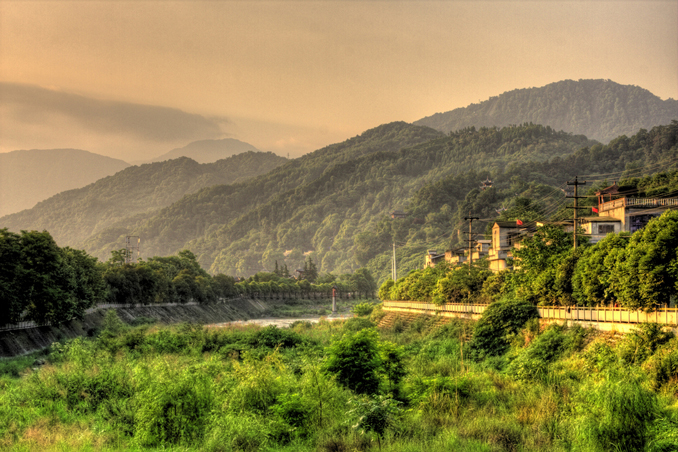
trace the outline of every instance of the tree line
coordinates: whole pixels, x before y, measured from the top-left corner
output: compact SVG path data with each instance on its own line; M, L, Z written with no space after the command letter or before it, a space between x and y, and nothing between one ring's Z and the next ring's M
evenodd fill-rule
M678 292L678 211L669 211L652 220L642 229L633 233L610 234L593 246L584 239L577 248L573 248L573 235L556 226L548 225L538 228L532 237L523 240L519 249L513 249L514 268L497 273L489 272L487 261L482 259L470 269L466 266L453 267L440 263L436 267L413 271L396 282L388 279L379 290L380 299L431 301L435 303L493 302L503 299L518 299L537 305L576 305L580 306L615 305L631 309L654 309L673 303Z
M279 272L260 272L249 278L240 280L224 274L210 275L200 265L192 251L183 250L173 256L155 257L133 263L125 263L125 250L115 250L108 261L101 262L81 250L58 246L48 231L25 231L15 233L0 228L0 326L21 321L34 321L39 324L57 324L83 317L87 309L101 303L134 304L177 303L195 302L213 303L240 296L257 296L284 292L302 296L311 292L329 292L334 285L339 291L374 292L376 285L369 271L361 269L352 274L337 276L330 274L319 276L310 257L305 261L306 275L293 279Z

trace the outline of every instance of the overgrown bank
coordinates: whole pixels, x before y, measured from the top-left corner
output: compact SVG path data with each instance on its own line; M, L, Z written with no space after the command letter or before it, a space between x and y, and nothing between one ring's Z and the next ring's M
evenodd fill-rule
M290 328L233 327L215 330L187 324L173 327L146 326L130 328L109 314L104 329L95 337L54 345L44 367L30 370L18 363L10 371L0 369L0 448L15 450L133 450L282 451L497 451L669 451L678 448L678 384L678 340L652 325L643 325L635 334L620 336L558 326L543 328L534 320L534 307L524 302L498 301L478 323L454 319L444 324L437 318L392 319L388 326L375 328L384 311L344 321L297 322Z

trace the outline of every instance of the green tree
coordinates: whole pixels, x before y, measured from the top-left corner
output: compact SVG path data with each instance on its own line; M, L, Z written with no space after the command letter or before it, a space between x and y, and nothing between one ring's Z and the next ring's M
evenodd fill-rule
M617 289L616 293L619 301L624 306L632 309L643 308L650 309L669 303L672 297L678 293L678 211L669 211L652 220L642 229L633 234L625 252L617 257L612 277Z
M336 374L338 383L360 394L374 394L378 392L380 380L379 374L382 364L379 347L378 334L375 329L365 329L353 334L346 334L339 340L331 344L327 351L328 357L325 367L327 371Z
M577 264L572 278L573 296L579 304L588 305L607 304L616 300L611 282L611 277L617 258L618 253L623 253L629 242L629 236L624 234L609 234L604 239L592 246L585 249Z
M24 269L22 265L21 252L21 236L17 234L10 232L6 229L0 229L0 320L0 325L8 323L14 323L19 321L22 313L26 306L25 302L26 298L22 296L21 286L24 279Z

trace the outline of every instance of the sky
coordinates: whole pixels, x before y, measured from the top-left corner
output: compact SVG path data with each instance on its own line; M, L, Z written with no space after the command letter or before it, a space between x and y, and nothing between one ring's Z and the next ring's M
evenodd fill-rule
M678 0L664 1L374 1L134 1L28 1L0 0L0 153L17 149L78 148L129 161L149 159L195 140L231 137L250 143L258 149L296 157L390 121L414 121L433 114L467 106L514 89L540 86L566 79L610 79L618 83L643 87L663 99L678 98Z

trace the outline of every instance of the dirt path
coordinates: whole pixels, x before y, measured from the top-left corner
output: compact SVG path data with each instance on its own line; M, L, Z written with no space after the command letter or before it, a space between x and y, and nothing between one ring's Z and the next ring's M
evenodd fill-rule
M268 326L273 325L279 327L288 327L296 321L307 321L312 323L316 323L321 319L331 320L342 319L346 319L354 316L351 314L345 314L332 317L302 318L276 318L256 319L210 324L206 326L209 328L217 328L235 325L251 325Z

